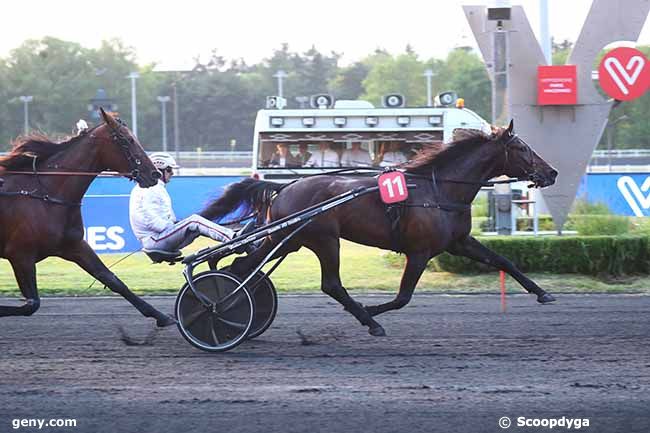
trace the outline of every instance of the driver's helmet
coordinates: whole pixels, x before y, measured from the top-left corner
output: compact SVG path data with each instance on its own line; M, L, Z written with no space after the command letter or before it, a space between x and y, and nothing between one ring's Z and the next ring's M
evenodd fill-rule
M179 168L175 160L169 153L163 152L157 152L149 155L149 157L153 163L154 167L161 171L165 170L166 168L170 168L175 169Z

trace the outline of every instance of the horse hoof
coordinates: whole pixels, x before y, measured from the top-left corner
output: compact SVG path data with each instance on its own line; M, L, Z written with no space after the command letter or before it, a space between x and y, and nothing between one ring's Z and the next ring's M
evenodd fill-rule
M544 293L540 295L539 295L536 301L542 304L550 303L556 301L556 299L555 297L548 293Z
M157 318L156 325L161 328L162 328L174 325L177 323L176 319L171 316L164 314L161 317Z
M386 336L386 333L383 327L379 325L378 326L369 328L369 330L368 331L370 335L378 337Z

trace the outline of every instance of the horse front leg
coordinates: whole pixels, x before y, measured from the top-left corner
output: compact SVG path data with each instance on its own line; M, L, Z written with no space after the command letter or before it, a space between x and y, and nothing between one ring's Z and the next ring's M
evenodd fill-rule
M410 302L415 288L422 274L425 269L430 257L429 253L408 254L406 265L402 277L399 290L397 296L393 300L386 303L374 306L370 306L364 307L372 317L388 311L402 308Z
M468 235L467 237L451 245L447 250L450 254L464 256L476 261L484 263L506 272L518 281L529 293L533 293L537 295L537 301L542 304L552 302L556 300L553 296L542 289L534 282L523 274L512 262L496 253L483 245L478 240Z
M148 303L129 290L129 288L114 274L107 268L88 244L84 241L81 241L67 250L64 254L60 255L63 259L74 262L91 275L114 292L119 294L132 304L138 311L146 317L152 317L156 319L156 323L158 327L164 327L172 325L176 323L173 317L159 311Z
M368 333L374 336L385 336L386 334L382 326L375 321L361 303L357 302L351 297L343 286L340 279L340 246L338 238L330 237L321 237L315 241L305 245L315 253L320 261L321 269L321 290L341 304L345 310L349 312L363 325L369 328Z
M31 257L14 257L9 259L11 264L20 290L25 299L25 303L21 306L0 306L0 317L7 316L29 316L33 314L39 309L40 305L36 281L36 273L35 260Z

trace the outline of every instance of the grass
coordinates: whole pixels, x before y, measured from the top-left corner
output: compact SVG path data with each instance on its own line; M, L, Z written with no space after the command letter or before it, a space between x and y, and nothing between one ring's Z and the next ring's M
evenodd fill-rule
M343 241L342 246L341 272L343 283L350 292L372 292L383 291L396 292L400 281L401 269L390 265L383 258L383 251ZM111 269L137 294L175 294L184 282L181 273L181 265L169 266L165 264L153 265L145 255L138 252ZM650 276L636 276L614 280L574 274L558 275L538 273L528 276L550 292L591 293L650 293ZM42 296L63 295L77 296L84 295L107 295L112 294L99 283L89 288L94 279L73 264L51 257L37 265L39 291ZM271 277L279 292L318 292L320 288L320 266L314 254L303 248L298 252L290 255ZM498 272L478 275L464 275L426 271L418 284L418 291L454 293L498 293ZM0 296L20 297L9 263L3 259L0 263ZM105 254L100 257L109 266L125 256L121 254ZM512 293L523 293L523 289L510 278L507 282L507 290ZM209 245L207 241L202 240L195 243L184 252L188 253Z

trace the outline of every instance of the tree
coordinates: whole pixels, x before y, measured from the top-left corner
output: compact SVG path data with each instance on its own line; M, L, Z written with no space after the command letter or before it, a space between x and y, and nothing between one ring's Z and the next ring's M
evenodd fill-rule
M329 56L321 54L313 45L310 49L299 56L300 60L299 66L295 72L295 77L298 86L294 86L294 91L297 93L291 96L307 96L328 91L328 84L337 75L339 54L332 52Z
M444 62L432 59L429 64L436 75L434 81L434 93L449 90L457 92L460 97L464 98L467 106L489 122L491 115L491 84L484 63L476 53L460 48L450 52Z
M331 92L336 99L343 99L354 100L359 99L364 92L363 83L367 76L370 69L369 65L363 62L359 61L345 68L339 70L338 74L330 81L329 88Z
M362 98L379 105L383 95L394 93L400 93L404 95L409 106L425 105L426 93L425 81L423 77L425 66L413 52L406 52L395 57L384 52L379 52L363 61L369 66L369 72L363 82L365 92Z
M284 82L284 95L290 107L296 107L295 96L307 96L327 91L339 99L367 99L379 106L382 96L391 93L403 93L409 106L425 105L426 95L425 69L433 69L433 94L452 89L466 100L466 106L486 119L490 118L490 81L483 62L474 52L461 48L451 51L445 59L420 60L412 47L407 46L404 53L393 55L382 49L377 49L365 58L346 67L339 67L340 54L334 52L323 54L313 47L303 53L293 52L286 43L274 51L271 56L256 64L249 65L240 59L226 59L213 49L205 63L198 60L195 71L182 77L153 72L153 65L139 65L134 50L119 40L104 41L98 49L85 48L76 43L48 37L38 40L28 40L0 61L0 135L5 150L11 139L22 133L23 105L18 97L31 94L35 98L30 105L30 126L58 138L71 133L77 120L89 117L87 105L100 87L117 103L120 116L129 123L131 119L131 89L128 74L136 70L141 74L137 82L138 116L138 137L148 151L161 149L161 109L157 96L172 96L172 83L175 79L179 97L181 146L185 151L201 147L205 150L230 150L230 141L235 138L238 149L251 149L256 112L264 106L265 96L277 94L275 73L282 68L288 75ZM614 138L617 147L635 147L650 148L650 94L635 101L622 104L612 112L611 120L626 114L627 119L617 124ZM566 40L554 45L554 63L564 63L573 44ZM650 55L650 45L640 49ZM171 120L167 126L172 133Z
M13 50L0 69L0 77L4 82L3 88L7 89L4 98L9 102L7 112L3 122L7 127L3 129L3 142L8 143L10 139L22 133L23 117L23 107L18 96L30 95L35 98L29 107L30 126L58 138L72 133L75 123L81 118L89 118L88 105L98 88L102 88L119 104L123 114L130 115L130 88L126 75L137 68L132 50L125 47L117 40L104 42L98 50L87 49L76 43L48 37L38 40L28 40L19 47Z
M571 51L573 47L573 42L566 39L559 43L557 43L552 39L551 43L552 45L552 61L554 65L564 65L566 62Z
M14 137L22 132L23 118L23 106L18 96L29 95L35 97L29 107L30 123L32 127L54 135L69 133L76 122L84 113L87 102L80 100L81 95L89 92L91 85L89 81L92 71L86 55L87 51L78 44L64 41L55 38L47 37L41 40L29 40L12 52L7 60L6 80L8 89L6 97L9 103L8 123L10 136Z
M0 104L0 151L5 150L11 138L10 127L8 104L5 102L9 100L8 67L6 60L0 59L0 101L3 101Z

